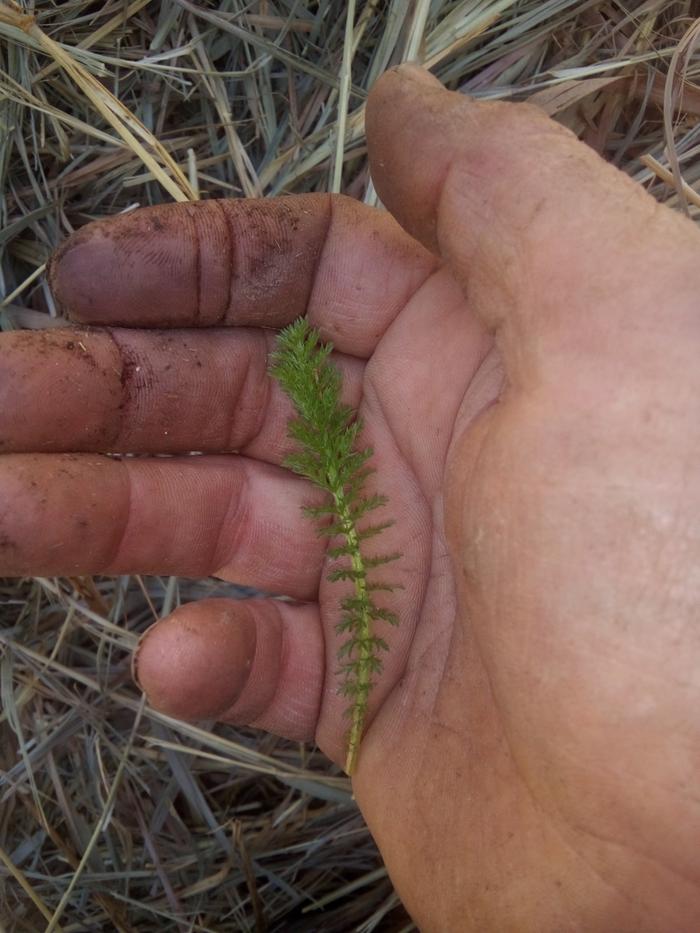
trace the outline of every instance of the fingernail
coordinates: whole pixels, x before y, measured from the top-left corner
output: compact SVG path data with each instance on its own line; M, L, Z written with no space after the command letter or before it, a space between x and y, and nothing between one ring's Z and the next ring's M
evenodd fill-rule
M426 69L415 63L408 62L395 67L395 71L403 77L410 79L412 82L419 83L427 87L440 88L442 90L443 86L439 80Z
M139 638L136 646L133 651L131 658L131 676L136 686L144 693L147 693L143 688L138 676L138 661L143 646L146 640L161 623L165 619L159 619L148 628Z

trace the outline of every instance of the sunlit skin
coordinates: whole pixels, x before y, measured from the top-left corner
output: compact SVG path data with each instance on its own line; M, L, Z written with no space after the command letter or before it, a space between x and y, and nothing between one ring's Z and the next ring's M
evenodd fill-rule
M337 595L324 578L324 544L300 510L316 493L282 468L290 406L265 372L276 329L303 313L335 344L348 402L359 406L393 524L381 546L404 555L392 567L399 627L382 633L390 642L353 781L355 795L407 908L423 931L486 933L696 933L700 926L700 317L700 235L691 222L668 211L543 114L525 105L480 104L450 93L418 69L402 68L381 78L367 102L367 134L373 179L388 213L323 195L259 202L209 202L138 212L85 229L63 247L50 271L55 297L77 329L1 335L0 363L0 572L7 574L152 573L219 576L298 600L206 601L185 606L149 631L136 658L138 680L154 706L184 719L218 718L313 742L342 765L347 724L337 689ZM114 460L103 452L184 453L195 449L201 457Z

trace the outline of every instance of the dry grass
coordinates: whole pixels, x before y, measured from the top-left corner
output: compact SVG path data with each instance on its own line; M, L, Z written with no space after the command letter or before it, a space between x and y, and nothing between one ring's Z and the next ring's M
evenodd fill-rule
M42 273L50 251L70 231L96 217L175 198L257 195L332 189L375 203L364 154L363 107L368 87L389 65L408 59L422 59L450 86L484 98L533 99L663 200L696 216L700 202L700 89L696 85L698 29L691 0L431 0L224 1L138 0L38 0L23 9L0 3L0 325L4 329L55 325L57 316ZM182 601L236 590L214 581L123 578L7 581L0 588L0 926L6 930L395 931L410 929L343 778L314 750L239 729L184 726L145 708L129 677L129 653L143 628Z

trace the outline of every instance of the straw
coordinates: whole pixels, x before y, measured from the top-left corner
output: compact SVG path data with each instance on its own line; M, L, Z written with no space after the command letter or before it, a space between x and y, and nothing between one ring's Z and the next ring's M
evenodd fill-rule
M42 327L61 323L46 283L45 263L64 237L90 220L165 201L335 190L376 204L367 169L363 111L370 86L385 69L405 60L424 61L450 88L487 99L532 100L663 201L696 217L700 209L700 93L696 47L699 32L691 0L655 0L626 4L581 0L324 0L127 0L8 3L0 1L0 328ZM245 597L249 591L212 580L123 577L0 581L0 928L13 931L290 931L412 931L344 777L317 750L243 728L177 722L147 707L130 679L130 655L142 631L179 604L208 596Z

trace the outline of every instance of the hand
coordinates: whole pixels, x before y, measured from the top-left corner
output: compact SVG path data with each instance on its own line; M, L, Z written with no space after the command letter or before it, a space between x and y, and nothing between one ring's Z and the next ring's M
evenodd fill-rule
M540 113L523 105L477 104L447 92L419 70L404 67L383 77L368 100L367 129L373 177L391 216L340 198L318 197L160 207L87 227L64 245L51 271L56 297L75 320L110 328L3 335L0 488L0 559L3 573L163 573L219 576L300 600L206 601L184 607L152 629L141 645L137 674L152 703L176 716L246 722L298 739L315 740L332 759L343 762L344 702L336 693L335 590L323 580L324 547L299 509L312 491L281 468L289 406L265 374L275 329L304 312L336 346L349 401L359 404L395 525L385 533L385 547L404 553L390 574L405 587L390 598L401 619L376 687L353 789L407 907L423 931L690 933L700 925L700 717L700 521L698 401L700 394L700 235ZM170 453L201 450L201 457L109 459L94 452Z

